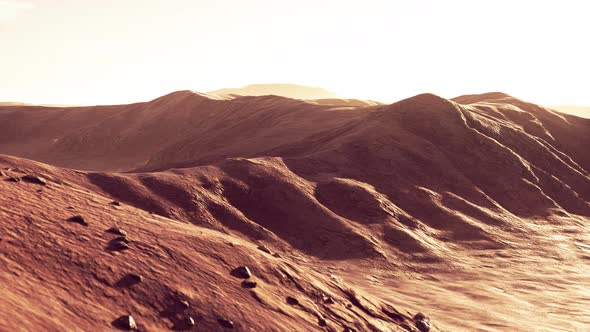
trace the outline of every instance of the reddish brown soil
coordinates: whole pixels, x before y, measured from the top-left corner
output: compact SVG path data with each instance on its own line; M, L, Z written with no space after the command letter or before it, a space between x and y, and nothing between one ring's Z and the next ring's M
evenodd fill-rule
M179 318L164 311L182 299L192 304L186 313L195 319L195 331L221 330L220 317L232 320L237 331L343 331L347 326L362 331L414 331L412 316L419 310L431 318L433 331L586 331L589 325L590 279L590 153L590 120L556 112L500 93L464 96L448 100L426 93L389 105L308 102L273 96L216 99L187 91L174 93L144 104L64 108L24 106L0 107L0 152L85 171L68 170L16 157L0 156L0 211L2 247L0 330L108 330L117 317L130 313L144 330L170 329ZM104 230L117 225L128 232L130 250L119 252L108 251L111 235ZM250 267L258 284L255 289L244 289L230 271L242 264ZM141 274L145 281L130 288L116 286L121 277L130 272ZM47 185L6 180L28 173L48 178ZM82 215L89 225L65 221L72 215ZM255 248L262 244L281 256L275 257ZM300 306L287 303L287 295L299 299ZM322 296L332 296L336 304L326 304ZM401 316L391 315L390 305L396 307ZM328 327L318 325L320 316L328 321Z

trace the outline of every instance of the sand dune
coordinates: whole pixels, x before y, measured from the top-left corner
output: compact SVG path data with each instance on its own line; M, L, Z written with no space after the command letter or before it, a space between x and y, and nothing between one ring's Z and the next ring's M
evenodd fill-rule
M21 182L0 181L3 194L0 215L15 222L3 223L7 268L2 275L8 296L0 306L6 327L28 318L26 329L38 325L50 330L107 327L117 317L130 312L148 330L169 328L181 321L160 314L181 298L192 303L188 313L197 321L196 331L221 329L218 319L229 316L237 330L318 330L341 331L348 327L361 331L418 331L412 316L421 310L431 318L432 331L583 331L590 323L588 310L590 274L590 239L587 226L590 219L590 120L564 114L500 93L461 96L450 100L426 93L388 105L341 102L312 102L275 96L215 97L182 90L142 104L64 108L25 106L0 107L0 152L21 157L0 156L5 179L32 173L49 179L47 186ZM128 230L131 248L120 253L104 251L110 237L102 232L115 224ZM252 268L259 286L249 290L240 287L240 281L228 273L232 268L244 264ZM119 277L132 269L144 275L147 282L129 290L113 287ZM89 219L88 227L63 221L77 213ZM52 304L35 309L26 303L41 299ZM255 248L260 244L280 254L277 258ZM95 298L109 306L98 306L83 299ZM325 304L324 294L334 297L336 305ZM297 297L299 305L286 303L286 296ZM11 316L8 309L15 306L26 308ZM50 309L57 307L60 313L49 318ZM108 205L113 199L124 203L120 206ZM329 327L319 326L323 316Z

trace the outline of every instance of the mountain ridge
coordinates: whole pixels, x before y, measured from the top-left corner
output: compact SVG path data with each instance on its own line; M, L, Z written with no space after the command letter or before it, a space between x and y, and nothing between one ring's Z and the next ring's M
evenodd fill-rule
M43 159L53 165L0 154L2 197L0 215L16 222L3 224L12 257L19 257L20 236L28 239L32 245L72 256L75 264L67 267L77 284L68 284L76 300L64 298L62 289L47 295L64 271L48 268L50 284L41 282L33 261L26 260L27 268L36 274L26 274L27 284L14 280L15 259L4 278L21 293L10 295L17 301L29 301L35 287L41 287L46 297L67 303L79 303L80 290L102 299L107 293L113 309L91 310L102 327L127 311L153 329L173 328L177 318L163 318L158 314L179 297L198 304L191 313L203 329L218 330L218 319L233 316L237 330L272 330L272 323L287 329L340 331L352 326L359 331L416 331L413 315L422 310L432 319L432 331L505 330L512 331L578 329L589 322L572 317L570 310L583 312L587 297L580 285L586 284L590 242L586 230L590 214L590 159L585 149L590 141L590 122L499 93L463 96L450 100L431 94L421 94L387 105L346 106L272 96L247 96L216 99L189 91L178 91L148 102L129 105L69 108L0 107L0 153L27 154L30 159ZM71 214L85 215L91 225L106 229L116 223L141 232L131 237L132 255L98 254L106 238L93 227L90 233L59 224ZM133 298L113 297L114 278L130 267L116 260L114 271L108 272L108 259L123 257L141 259L159 268L140 267L141 273L155 276L153 297L143 289L122 291ZM262 284L245 298L227 274L239 260L253 266ZM74 319L67 307L61 319L82 330L92 325L90 315ZM201 264L208 268L196 279L180 271L182 278L166 277L171 269L189 270ZM198 247L199 256L184 251L179 243L194 243L201 235L206 247ZM25 310L42 326L58 330L60 322L40 320L46 314ZM264 321L242 312L243 306L264 306ZM321 293L332 293L343 308L329 309ZM280 270L282 266L299 266L296 282ZM258 245L278 255L269 261L253 251ZM44 177L45 187L26 182L24 175ZM45 250L35 256L27 246L32 256L55 261L58 257ZM236 255L224 241L249 248ZM560 312L548 316L544 304L551 303ZM83 259L86 254L101 257L94 265ZM38 232L58 238L46 245ZM295 290L304 304L291 307ZM75 266L88 266L97 276L88 275ZM217 287L210 275L221 277L223 289ZM202 310L207 301L215 303L215 311ZM181 279L204 286L201 292ZM141 234L160 234L160 242ZM75 248L86 244L95 251ZM216 291L231 295L217 298ZM275 314L288 313L277 320Z
M325 89L318 87L314 87L294 84L276 83L269 84L252 84L239 88L226 88L208 92L209 94L220 95L233 95L252 96L275 95L297 99L338 99L339 96Z

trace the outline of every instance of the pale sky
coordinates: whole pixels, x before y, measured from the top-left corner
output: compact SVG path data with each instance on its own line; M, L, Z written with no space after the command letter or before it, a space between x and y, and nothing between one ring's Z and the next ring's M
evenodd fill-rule
M299 0L0 0L0 101L72 104L107 104L145 101L176 90L195 90L203 92L225 87L237 87L254 83L291 83L323 87L344 97L372 99L389 102L425 92L432 92L448 98L463 94L502 91L533 102L548 105L590 105L590 4L586 1L489 1Z

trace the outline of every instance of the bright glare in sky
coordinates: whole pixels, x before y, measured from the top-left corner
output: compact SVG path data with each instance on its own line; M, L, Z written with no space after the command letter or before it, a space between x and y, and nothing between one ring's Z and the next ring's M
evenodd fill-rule
M237 87L254 83L291 83L323 87L343 97L370 99L391 102L423 92L431 92L449 98L464 94L500 91L537 103L549 105L590 105L589 81L590 73L588 1L493 1L295 0L0 0L0 101L71 104L115 104L149 100L172 91L190 89L204 92L225 87Z

